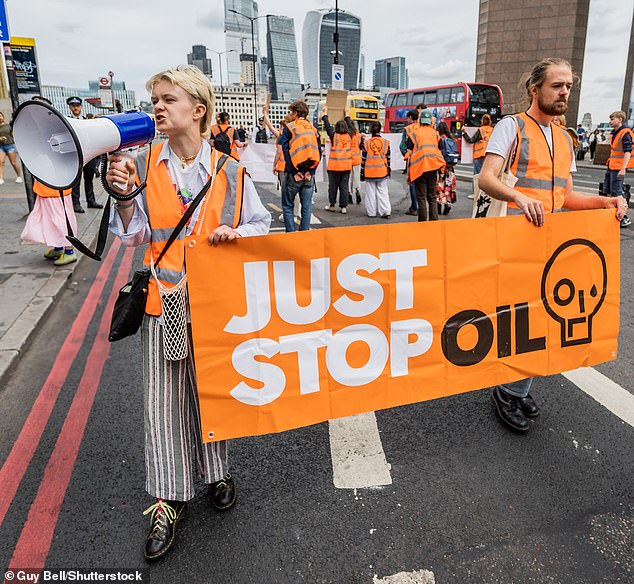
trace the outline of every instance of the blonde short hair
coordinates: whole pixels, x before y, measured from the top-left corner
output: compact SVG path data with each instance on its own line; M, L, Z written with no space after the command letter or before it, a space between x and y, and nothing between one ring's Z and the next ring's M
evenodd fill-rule
M626 115L625 112L621 111L616 111L612 113L609 116L610 119L617 118L621 119L621 121L624 121L626 119Z
M200 103L206 107L206 112L200 120L200 133L203 137L208 133L211 122L215 100L213 86L210 80L197 67L190 65L180 65L173 69L168 69L152 76L146 84L147 91L151 93L155 84L161 80L169 81L172 85L181 87L196 103Z

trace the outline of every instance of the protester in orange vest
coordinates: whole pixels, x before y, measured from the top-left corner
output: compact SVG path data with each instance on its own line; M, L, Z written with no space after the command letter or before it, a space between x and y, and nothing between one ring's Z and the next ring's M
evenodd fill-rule
M296 231L293 213L295 197L299 195L301 210L301 217L299 230L309 230L312 211L312 200L315 187L315 173L321 159L321 145L318 133L314 127L307 119L309 111L307 104L301 100L297 100L288 106L289 112L289 121L282 131L280 143L285 162L285 171L282 192L282 207L286 232Z
M574 191L571 171L576 168L572 141L565 129L552 123L554 117L566 113L574 78L570 63L562 59L547 57L534 66L525 85L530 104L526 112L506 117L497 124L490 138L484 163L480 175L480 186L490 197L508 202L508 214L523 215L536 226L543 226L545 214L564 208L574 210L608 208L616 208L615 217L619 220L625 215L626 203L622 197L611 198L583 195ZM530 394L533 379L529 378L514 382L503 384L493 389L492 400L500 420L514 430L523 432L529 429L529 419L539 415L539 408ZM518 179L514 188L505 185L499 177L508 156L515 158L510 170Z
M110 228L127 247L149 243L144 260L145 267L153 265L186 210L213 174L212 185L181 234L168 249L154 272L162 287L172 288L186 283L185 238L195 232L209 241L210 247L242 237L267 234L271 219L270 214L262 204L250 178L235 160L212 149L205 139L214 102L213 89L209 81L197 67L180 66L154 75L146 84L153 104L157 131L167 135L168 141L154 146L148 162L146 152L137 157L136 164L130 161L123 163L120 155L111 155L106 181L117 192L131 194L138 176L140 183L147 169L147 186L139 196L127 202L116 202L110 218ZM210 504L218 510L227 510L233 506L236 496L235 480L228 474L227 441L202 443L190 327L185 343L189 350L186 359L174 361L165 359L163 344L164 327L171 316L163 312L157 281L153 276L150 280L143 329L144 378L146 490L156 501L143 514L151 514L151 524L145 545L145 557L149 562L164 556L173 545L177 526L185 510L186 502L195 497L195 480L201 479L210 486ZM119 191L115 183L127 184L126 191Z
M632 130L625 125L626 114L622 111L617 111L610 114L609 123L612 128L610 139L611 148L604 183L604 193L608 194L613 197L624 197L624 189L623 185L627 168L634 168L634 159L632 156L632 149L633 135ZM631 219L626 215L621 219L620 226L623 228L631 225Z
M407 124L403 129L401 142L399 148L404 159L406 166L404 174L408 175L408 169L410 152L407 147L408 132L412 129L408 130L409 126L418 123L419 112L418 105L417 108L409 110L406 116L407 120ZM418 215L418 206L414 184L407 178L407 183L411 201L409 209L405 214L416 216Z
M493 129L491 117L487 114L483 114L481 121L481 125L471 137L463 128L462 135L467 143L473 144L473 171L474 175L478 175L481 170L489 140Z
M430 110L424 109L420 112L419 123L407 126L406 144L410 154L408 165L408 175L409 181L414 183L417 197L418 211L418 221L438 220L437 195L438 171L445 168L445 161L438 147L440 138L435 129L431 126L432 120L432 114Z
M334 129L331 125L327 113L327 107L324 106L322 120L326 131L331 141L331 147L327 167L329 182L329 203L324 209L336 212L337 192L339 192L339 204L341 213L346 214L350 198L349 191L350 174L352 169L352 130L344 119L336 122Z
M352 167L350 175L349 192L349 203L352 204L354 195L357 204L361 204L361 188L360 179L362 156L361 147L364 137L359 131L357 125L348 116L345 120L351 130L351 145Z
M246 146L246 143L239 140L237 132L230 124L230 118L228 112L221 112L216 117L217 123L210 127L210 142L215 149L226 154L230 155L234 158L239 161L240 157L238 149Z
M391 214L391 207L388 189L388 178L391 174L390 161L390 142L381 136L381 122L370 122L369 130L372 136L363 140L362 149L361 180L365 182L365 203L367 215L371 217L376 217L377 213L383 218L389 218Z

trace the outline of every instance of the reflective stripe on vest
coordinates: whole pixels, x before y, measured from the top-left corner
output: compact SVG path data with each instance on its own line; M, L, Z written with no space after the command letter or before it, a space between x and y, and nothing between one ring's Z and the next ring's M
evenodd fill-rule
M142 195L147 210L152 236L144 257L144 265L149 267L151 257L157 259L174 229L182 217L182 209L165 161L157 165L157 160L164 145L152 151L146 189ZM228 225L235 228L240 222L242 206L244 168L229 156L220 170L216 175L212 186L199 206L198 218L193 230L194 234L207 238L211 232L221 224ZM183 276L185 252L184 243L186 227L181 232L163 257L156 271L158 279L168 287L177 284ZM157 316L162 313L157 284L151 277L149 285L146 313ZM221 156L217 151L212 150L211 159L212 168L216 167ZM142 163L144 157L139 158L137 164Z
M315 161L309 168L316 168L319 163L320 157L320 153L317 144L317 131L309 121L304 118L300 118L286 125L291 134L291 139L289 142L289 154L294 167L298 170L298 166L310 160ZM282 154L282 161L284 159Z
M473 145L473 158L481 158L485 156L489 140L493 130L492 126L481 126L479 129L481 139Z
M330 154L327 167L327 171L350 171L352 167L351 136L347 133L342 134L338 133L334 133L331 145Z
M438 143L439 137L435 129L428 125L412 124L413 128L408 134L414 145L409 161L409 180L413 181L420 177L423 173L444 168L446 165L444 158L438 147Z
M379 136L374 136L365 141L366 157L364 165L364 177L373 179L385 178L388 174L388 166L387 155L389 148L389 142L385 139Z
M36 180L33 180L33 190L37 196L45 198L60 198L59 190L44 185ZM67 189L62 192L65 197L71 193L71 189Z
M543 203L546 213L563 207L565 189L574 157L574 152L571 138L565 130L557 125L551 124L553 148L552 155L545 136L538 123L527 114L523 113L513 116L518 124L517 133L517 146L515 158L509 170L518 178L514 188L524 194ZM512 202L508 204L517 207Z
M632 132L629 128L622 127L617 133L616 135L610 137L611 150L608 162L608 168L611 170L621 170L623 165L624 156L625 154L623 148L623 136L628 133L633 140L634 136ZM632 155L627 165L627 168L634 168L634 155Z
M357 133L352 136L351 142L351 146L352 166L361 164L362 160L362 155L360 147L360 142L362 138L361 133Z

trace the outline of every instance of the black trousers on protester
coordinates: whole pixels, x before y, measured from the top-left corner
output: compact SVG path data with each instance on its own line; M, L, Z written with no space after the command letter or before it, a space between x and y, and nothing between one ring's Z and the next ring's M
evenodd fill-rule
M434 170L425 172L414 181L414 185L418 207L418 221L433 221L438 220L437 195L438 171Z
M86 163L83 169L83 176L86 201L89 204L97 203L96 202L93 184L94 175L99 163L100 158L98 157ZM78 181L76 185L72 189L71 195L73 204L75 206L80 205L80 185L81 181Z
M329 203L332 207L336 204L337 198L337 191L339 191L339 206L342 208L347 207L349 200L349 189L350 171L328 171L329 187L328 193L329 197Z

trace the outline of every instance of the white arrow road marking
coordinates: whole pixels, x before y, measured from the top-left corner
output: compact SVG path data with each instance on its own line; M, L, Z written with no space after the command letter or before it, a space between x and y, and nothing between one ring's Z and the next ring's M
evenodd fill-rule
M329 423L330 444L333 470L333 479L335 487L345 489L364 488L392 484L389 465L386 460L379 433L375 414L371 412L350 417L332 420Z
M634 427L634 395L592 367L578 369L563 373L563 376L573 383L583 391L625 422Z
M401 572L397 574L380 578L374 575L373 584L435 584L435 578L433 572L426 570L420 570L422 571L410 572Z

